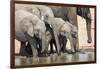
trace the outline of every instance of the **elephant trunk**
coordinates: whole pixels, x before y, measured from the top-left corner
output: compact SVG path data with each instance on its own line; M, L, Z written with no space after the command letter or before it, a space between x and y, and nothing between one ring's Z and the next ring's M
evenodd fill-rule
M46 42L45 33L43 33L41 38L42 42L42 48L41 53L45 52L46 48L45 50L46 46Z
M87 24L86 27L87 25L87 34L88 38L87 42L90 43L92 42L91 31L91 21L92 20L88 19L86 20Z

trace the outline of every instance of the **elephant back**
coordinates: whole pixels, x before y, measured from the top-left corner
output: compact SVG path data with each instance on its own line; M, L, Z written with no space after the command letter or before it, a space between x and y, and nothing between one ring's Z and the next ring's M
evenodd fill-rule
M15 8L16 12L18 10L25 10L33 14L34 15L38 16L40 19L40 10L35 6L37 5L33 5L23 4L15 4Z
M43 5L36 5L36 7L40 10L41 14L41 16L54 17L54 15L52 9L50 7Z
M22 9L32 13L32 14L37 15L41 20L42 18L42 16L47 17L54 17L54 15L51 9L51 8L48 7L44 5L35 5L21 4L15 4L15 10L21 10Z

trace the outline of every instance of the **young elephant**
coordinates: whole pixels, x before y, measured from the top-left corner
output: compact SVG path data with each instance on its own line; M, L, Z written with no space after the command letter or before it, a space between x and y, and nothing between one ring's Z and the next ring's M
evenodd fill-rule
M56 42L54 38L54 36L53 29L49 26L51 25L46 26L47 30L46 28L47 31L46 32L46 37L47 45L48 47L50 43L50 52L48 53L53 53L57 52L57 47ZM59 35L58 38L60 46L60 52L67 52L66 46L67 40L65 36L61 35ZM54 44L56 51L54 51L53 46Z
M48 22L55 24L52 26L54 29L54 30L57 34L57 36L61 35L64 36L69 39L71 46L71 52L74 53L75 51L75 50L74 47L75 49L74 42L72 39L74 37L77 41L78 35L78 31L76 27L77 26L75 26L70 23L66 21L66 23L63 19L59 18L48 18L47 22L50 23ZM59 39L58 36L57 38Z
M33 56L37 56L38 53L36 47L36 39L33 37L35 36L42 40L42 48L41 52L42 54L45 50L45 32L46 28L44 22L39 19L36 15L31 14L31 13L24 10L17 10L19 11L15 11L15 33L16 39L20 41L20 42L24 42L24 44L20 46L25 46L25 42L29 42L30 45L32 50Z

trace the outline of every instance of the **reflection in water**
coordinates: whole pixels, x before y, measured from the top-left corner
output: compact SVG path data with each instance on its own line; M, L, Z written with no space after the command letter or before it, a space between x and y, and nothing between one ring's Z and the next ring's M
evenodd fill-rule
M87 52L84 54L80 53L72 54L74 55L65 53L61 54L61 56L56 55L58 54L52 54L48 57L36 57L38 58L34 57L28 57L28 58L20 56L16 56L15 59L15 64L19 66L20 65L28 65L35 64L33 65L38 64L50 64L59 63L63 63L76 62L89 61L94 61L94 52Z

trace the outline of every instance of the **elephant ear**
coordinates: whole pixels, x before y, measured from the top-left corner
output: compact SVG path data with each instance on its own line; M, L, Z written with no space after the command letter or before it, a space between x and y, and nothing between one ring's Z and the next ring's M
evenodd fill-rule
M28 28L27 32L29 36L33 37L34 36L33 25L30 25Z

